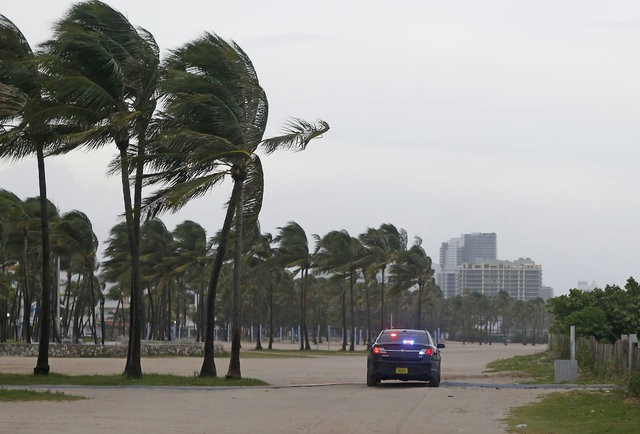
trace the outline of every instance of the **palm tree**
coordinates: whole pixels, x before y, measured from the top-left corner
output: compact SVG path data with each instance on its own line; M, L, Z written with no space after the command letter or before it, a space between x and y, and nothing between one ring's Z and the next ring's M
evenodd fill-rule
M204 291L206 284L205 277L205 269L208 262L207 255L208 248L207 244L206 231L201 225L193 221L187 220L177 225L172 233L174 239L177 256L174 270L178 275L182 277L182 282L185 286L185 298L187 289L189 289L198 294L199 304L196 306L197 310L197 341L201 339L201 330L204 326L204 322L200 320L204 317L201 302L204 301Z
M421 317L423 298L423 293L434 272L431 267L432 263L431 259L426 253L422 247L422 239L416 237L413 245L410 249L400 252L396 261L390 267L391 276L389 282L395 284L398 290L406 290L417 286L418 292L418 302L416 318L416 329L422 329L422 317Z
M38 358L34 370L34 375L49 375L48 353L50 334L50 301L51 271L49 229L49 223L47 219L47 199L45 165L45 148L54 142L53 133L42 113L48 104L43 100L41 86L42 78L37 65L37 58L23 34L9 19L0 14L0 82L4 91L0 106L0 158L20 159L35 152L37 161L40 209L41 220L40 224L42 248L42 289L40 333ZM8 126L5 121L16 120L17 124Z
M355 351L355 326L354 303L354 288L356 277L356 272L358 263L364 256L364 250L358 239L351 237L346 230L340 231L331 231L321 238L316 236L316 241L317 249L314 257L317 269L324 274L338 273L344 279L349 279L350 297L350 333L351 338L349 351ZM347 333L343 333L344 337L343 342L343 351L346 351L346 339ZM343 324L346 332L346 318L343 317ZM342 297L344 301L345 296L343 292Z
M145 222L141 227L141 241L140 245L141 263L141 284L146 290L149 300L149 318L152 336L162 339L171 337L171 286L176 274L174 265L177 258L174 246L173 236L160 219L152 219Z
M95 310L96 300L96 289L98 293L98 299L101 298L100 288L95 283L95 273L97 262L98 239L94 232L90 219L83 213L79 211L69 211L62 216L53 229L52 240L56 253L67 255L70 266L75 267L81 273L83 286L88 292L89 307L93 325L92 330L95 343L97 344L97 336L95 332L96 316Z
M400 252L406 250L407 236L405 230L398 230L393 224L382 224L379 229L368 228L366 232L358 237L367 251L369 267L366 271L375 280L376 275L379 271L381 275L380 288L380 330L385 328L384 304L385 288L385 271L388 265L395 261Z
M42 45L50 60L46 65L50 78L48 92L66 106L59 113L59 118L70 125L76 133L68 136L69 145L59 151L66 152L82 144L90 149L114 142L119 152L119 169L121 176L125 213L131 258L131 292L130 335L125 375L139 379L142 375L140 360L140 345L142 298L139 277L139 234L142 193L143 160L148 142L152 136L152 125L156 102L156 89L160 74L159 63L159 50L151 34L142 28L134 29L125 16L100 1L92 0L75 4L54 27L54 38ZM131 140L136 140L135 152L139 159L133 165L130 161ZM128 175L135 171L133 200L132 201Z
M274 241L279 244L276 250L278 260L283 267L288 268L297 268L300 275L300 324L301 328L300 345L300 350L310 350L306 321L306 282L309 269L312 263L312 259L306 234L304 230L298 223L291 221L285 226L278 228L278 234Z
M132 275L130 271L131 265L131 261L126 223L120 223L111 228L103 256L101 267L101 277L103 281L113 284L117 288L118 298L121 302L123 313L122 321L123 325L122 333L125 333L124 326L126 321L124 320L125 306L125 295L130 296L130 292L132 287L131 282Z
M2 231L2 253L1 257L3 261L19 262L21 277L17 279L17 284L16 297L21 289L23 304L23 316L25 324L29 323L30 313L30 297L28 273L28 254L29 246L31 217L25 203L14 194L6 190L0 189L0 224ZM30 327L24 327L23 331L25 342L31 343ZM16 310L20 308L16 306Z
M192 199L204 195L230 175L233 181L233 188L220 234L214 265L208 287L205 351L200 376L216 376L213 349L213 339L216 290L234 218L236 218L236 266L241 267L238 258L241 254L243 219L247 216L249 225L255 224L262 204L263 179L260 161L255 152L260 145L268 154L280 148L303 150L310 140L328 130L328 125L321 121L316 125L299 120L290 121L284 136L263 140L267 121L268 103L250 59L236 43L229 43L210 33L172 52L166 62L167 76L163 83L163 91L166 98L165 121L162 140L158 141L154 158L147 163L157 172L148 179L149 184L164 185L147 203L152 214L167 210L178 210ZM240 341L239 323L234 322L234 337L228 377L240 377L239 357ZM234 282L234 301L238 299L240 280ZM239 280L240 268L233 275Z

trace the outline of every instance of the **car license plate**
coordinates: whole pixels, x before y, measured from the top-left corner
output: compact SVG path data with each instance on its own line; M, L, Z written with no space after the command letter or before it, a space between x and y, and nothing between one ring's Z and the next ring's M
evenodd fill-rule
M397 367L396 370L396 374L408 374L408 368L404 367Z

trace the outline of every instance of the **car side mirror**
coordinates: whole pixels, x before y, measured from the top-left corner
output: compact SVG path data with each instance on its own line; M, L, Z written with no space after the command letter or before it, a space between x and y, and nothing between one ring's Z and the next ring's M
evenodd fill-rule
M445 348L445 344L443 343L438 343L437 346L437 348Z
M369 351L372 347L372 343L370 340L366 342L367 351L368 349Z

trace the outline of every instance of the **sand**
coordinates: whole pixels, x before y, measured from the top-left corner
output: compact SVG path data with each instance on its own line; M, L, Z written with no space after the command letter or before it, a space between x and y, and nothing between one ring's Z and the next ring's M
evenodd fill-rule
M210 388L201 389L160 387L127 388L65 387L63 392L90 398L72 402L34 402L0 403L0 433L268 433L345 433L376 432L419 433L491 433L504 432L503 420L509 408L533 401L550 391L501 387L518 380L511 374L494 374L485 372L486 364L492 360L543 351L546 346L487 345L448 343L443 351L442 385L438 388L429 388L420 383L384 382L378 387L370 388L365 386L366 362L364 351L361 356L326 356L309 358L263 359L241 358L242 376L262 379L273 386L230 389ZM125 359L62 359L50 358L51 372L69 374L122 373ZM142 363L143 373L167 373L191 376L200 369L202 358L143 358ZM36 358L0 357L0 372L30 373L35 365ZM216 358L218 375L225 375L228 365L228 359ZM460 382L493 384L497 387L460 387Z

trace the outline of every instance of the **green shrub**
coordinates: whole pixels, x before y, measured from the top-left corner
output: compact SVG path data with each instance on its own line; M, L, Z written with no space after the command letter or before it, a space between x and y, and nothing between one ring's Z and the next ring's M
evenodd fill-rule
M635 398L640 398L640 370L634 370L631 374L629 380L627 391L629 395Z

